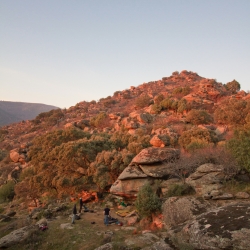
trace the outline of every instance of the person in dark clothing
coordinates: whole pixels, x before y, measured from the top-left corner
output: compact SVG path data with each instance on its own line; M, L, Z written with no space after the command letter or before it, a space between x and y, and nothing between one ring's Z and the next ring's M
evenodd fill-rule
M73 214L72 219L72 223L73 225L76 217L77 212L76 203L73 208Z
M104 223L107 227L109 223L110 210L108 206L106 205L105 209L104 210Z
M79 200L80 207L79 212L80 214L84 203L83 202L81 197Z

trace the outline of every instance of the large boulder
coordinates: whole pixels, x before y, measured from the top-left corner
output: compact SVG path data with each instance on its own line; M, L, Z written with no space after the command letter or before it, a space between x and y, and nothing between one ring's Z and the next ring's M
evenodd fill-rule
M148 182L148 179L146 178L140 178L136 179L132 179L120 180L119 179L112 185L110 189L110 193L113 194L125 197L132 198L136 197L138 192L140 188Z
M13 162L17 163L18 162L20 157L19 153L17 149L13 149L15 150L11 150L10 153L10 158Z
M161 162L166 161L166 162L174 158L179 158L180 152L178 149L170 148L164 148L150 147L142 150L139 154L135 156L131 162L131 166L133 164L149 164Z
M170 143L170 138L166 135L155 135L155 137L154 135L150 141L150 144L155 147L164 147L169 145Z
M205 212L210 205L204 201L205 202L202 202L197 199L193 197L170 197L162 204L163 217L166 227L169 228L173 226L176 226L189 220L194 218L195 216L196 215Z
M231 204L214 209L211 210L199 215L186 223L177 226L172 228L169 232L172 237L178 238L179 242L183 244L190 245L191 248L198 249L216 250L225 249L238 249L244 250L249 249L250 243L250 226L249 222L250 218L249 207L250 207L250 203L245 203Z
M170 175L171 173L171 171L170 171L167 163L163 162L164 163L156 163L149 165L139 165L139 166L145 175L150 176L156 178L162 178Z
M40 229L37 227L39 226L28 226L15 230L7 235L5 236L0 239L0 249L5 248L6 248L10 247L27 239L32 231Z
M186 183L193 187L198 195L210 195L212 191L218 190L222 188L222 184L224 180L225 180L230 177L226 174L225 168L221 165L216 165L211 163L207 163L198 167L194 173L189 176L186 180Z
M125 168L118 178L118 180L132 179L141 178L146 178L147 176L147 175L143 173L139 167L135 166L129 166Z

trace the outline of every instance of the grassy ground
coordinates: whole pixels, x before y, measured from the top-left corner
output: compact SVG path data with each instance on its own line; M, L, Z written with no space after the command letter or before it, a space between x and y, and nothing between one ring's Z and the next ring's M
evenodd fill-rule
M71 229L62 229L59 225L72 222L69 216L71 212L71 208L66 211L55 218L48 220L48 229L45 231L34 231L26 241L9 248L11 250L62 250L92 250L110 241L111 237L115 245L114 249L123 249L124 241L128 238L135 237L135 230L124 230L121 226L114 224L107 226L104 225L103 220L103 208L101 207L93 213L81 213L81 220L76 220ZM28 224L26 220L22 219L13 219L13 222L5 222L0 223L0 237L2 237L15 229ZM124 223L123 218L116 215L114 210L111 210L111 216L118 219ZM148 244L146 242L137 246L131 246L131 249L139 249Z

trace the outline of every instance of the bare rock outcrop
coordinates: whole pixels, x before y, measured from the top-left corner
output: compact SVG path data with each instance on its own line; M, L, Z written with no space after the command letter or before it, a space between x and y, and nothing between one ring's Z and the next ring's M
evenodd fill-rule
M10 153L10 158L13 162L17 163L19 160L20 155L19 154L17 150L15 149L16 150L11 150Z
M137 155L132 159L131 164L149 164L161 162L166 161L168 161L174 158L178 158L180 154L180 152L178 149L170 148L164 148L150 147L144 149Z
M145 165L139 165L140 168L143 172L145 174L148 176L150 176L156 178L162 178L170 175L171 173L170 169L169 168L167 163L163 162L161 163L156 163L148 165L144 164Z
M172 227L169 232L172 237L177 237L182 244L187 244L191 247L195 249L220 250L221 249L243 249L241 250L249 249L250 241L250 226L249 222L250 218L250 202L244 203L231 204L210 210L204 213L197 216L193 219L183 224L176 227Z
M34 225L32 226L28 226L15 230L7 235L1 238L0 241L0 249L5 248L11 247L12 246L25 240L29 237L31 231L37 230L39 229L38 226L34 226Z
M173 226L176 226L189 220L194 218L195 215L200 214L206 211L207 211L208 206L209 208L208 203L202 202L193 197L170 197L163 203L162 208L164 221L167 228L169 228Z
M134 166L135 167L129 166L128 167L124 169L122 173L119 175L118 180L133 179L142 178L146 178L147 176L148 175L144 174L142 170L138 167Z
M170 141L169 137L165 135L155 135L155 137L154 135L150 141L150 144L155 147L164 147L169 145Z
M132 198L136 197L138 192L140 188L148 182L148 178L140 178L138 179L133 179L119 180L119 179L114 182L110 189L110 193L121 196L125 197Z
M211 195L211 192L213 192L221 189L223 185L222 184L226 179L230 177L226 173L225 168L221 165L216 165L211 163L207 163L198 167L197 170L186 179L186 183L193 187L198 195Z
M126 197L136 197L139 190L144 184L148 182L153 178L161 178L166 176L170 174L168 169L167 162L173 158L178 158L180 153L179 150L172 148L159 148L151 147L142 150L137 156L135 156L128 167L124 169L124 170L113 184L110 189L110 193Z

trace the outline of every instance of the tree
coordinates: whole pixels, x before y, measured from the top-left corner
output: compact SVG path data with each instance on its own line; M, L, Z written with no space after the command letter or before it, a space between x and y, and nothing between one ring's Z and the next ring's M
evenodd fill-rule
M140 188L135 204L136 208L138 212L141 217L151 217L152 214L160 211L161 209L161 203L160 199L153 190L149 183L146 184Z
M240 82L235 81L237 80L232 80L234 81L229 82L226 84L225 85L225 86L227 89L228 90L233 94L237 93L240 89L241 87L239 83Z

